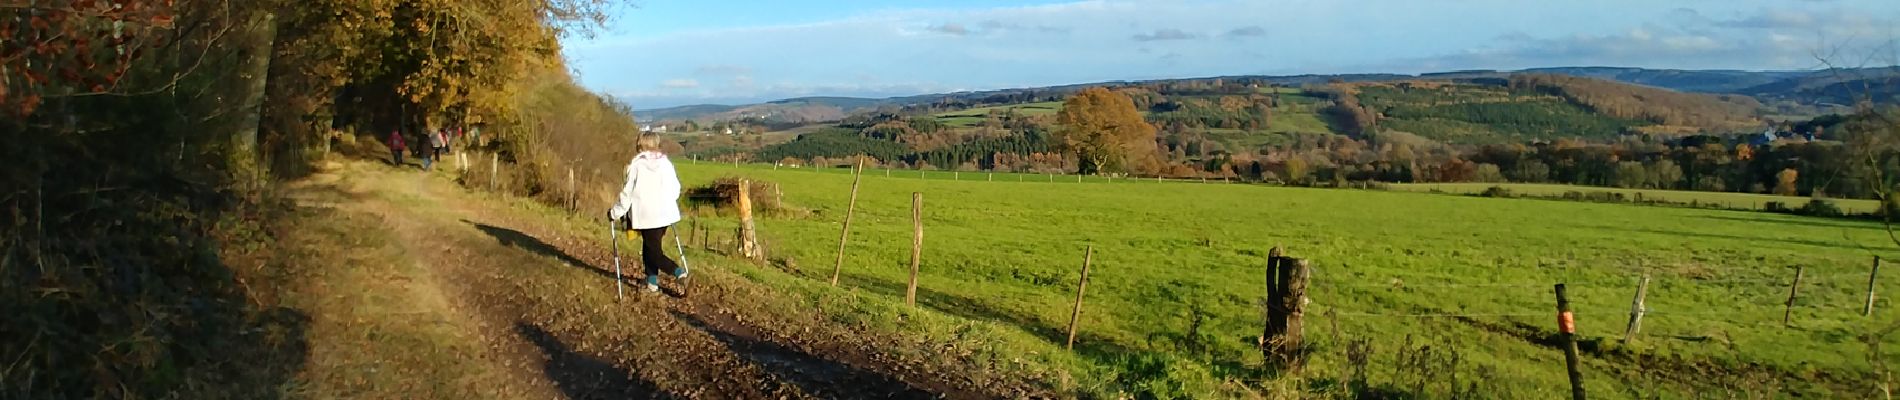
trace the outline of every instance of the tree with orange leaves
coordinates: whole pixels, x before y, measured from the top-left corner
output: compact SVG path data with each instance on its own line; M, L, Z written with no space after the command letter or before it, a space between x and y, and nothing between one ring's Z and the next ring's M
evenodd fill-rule
M1054 138L1063 149L1075 153L1081 162L1077 172L1087 174L1119 172L1156 167L1155 127L1145 121L1128 96L1104 88L1097 87L1086 89L1068 99L1056 118L1060 127L1054 131Z

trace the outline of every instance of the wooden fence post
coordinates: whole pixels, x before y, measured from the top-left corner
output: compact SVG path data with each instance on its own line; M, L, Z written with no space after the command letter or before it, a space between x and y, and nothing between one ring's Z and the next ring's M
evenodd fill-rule
M988 172L990 173L986 173L986 181L992 181L993 183L993 172Z
M740 216L740 226L738 238L740 254L744 257L757 261L762 260L764 256L756 244L756 233L753 216L752 203L750 198L749 179L739 179L738 199L737 199Z
M490 191L496 191L499 180L498 175L498 153L491 153L491 170Z
M921 220L922 196L921 192L913 192L912 212L913 226L913 245L911 255L911 265L910 276L906 292L906 304L914 307L916 291L918 284L918 273L920 268L921 252L921 247L923 243L923 228Z
M1646 294L1646 289L1649 283L1650 279L1646 272L1640 279L1632 305L1629 322L1623 339L1624 343L1632 340L1634 335L1639 331L1642 317L1646 314L1646 308L1644 303Z
M1878 273L1880 266L1880 256L1874 256L1873 263L1869 276L1867 288L1866 301L1863 310L1863 316L1870 316L1876 299L1876 285Z
M854 171L854 178L845 215L842 223L840 241L834 266L834 272L830 280L830 284L835 287L838 283L841 272L849 230L857 196L863 168L862 156Z
M578 209L578 194L574 176L574 170L570 167L568 170L568 198L567 205L570 210Z
M1082 309L1084 296L1092 259L1092 244L1085 249L1085 257L1078 284L1077 293L1072 311L1071 319L1068 328L1068 334L1066 346L1067 349L1073 349L1077 328L1080 313Z
M1796 300L1798 294L1798 290L1804 271L1804 266L1796 266L1795 275L1790 287L1790 293L1784 309L1784 325L1791 324L1791 319L1792 307Z
M1301 352L1303 348L1303 320L1306 297L1305 293L1310 269L1307 259L1284 258L1281 263L1280 276L1283 283L1280 302L1283 312L1279 339L1269 342L1276 350L1282 365L1291 368L1298 368L1304 363Z
M1264 274L1265 282L1265 296L1262 300L1266 307L1265 319L1263 323L1263 331L1259 339L1264 353L1266 341L1272 337L1276 331L1276 325L1280 318L1279 310L1274 304L1280 296L1279 291L1280 283L1277 278L1279 265L1283 252L1278 246L1270 249Z
M1269 251L1267 278L1267 318L1261 339L1265 358L1276 362L1283 368L1298 368L1302 363L1303 319L1306 296L1305 292L1310 269L1307 261L1283 256L1283 252L1277 247Z
M1585 400L1585 395L1580 368L1579 350L1575 340L1575 328L1574 317L1571 311L1564 284L1560 283L1555 285L1560 333L1560 337L1565 355L1565 361L1571 386L1573 400Z

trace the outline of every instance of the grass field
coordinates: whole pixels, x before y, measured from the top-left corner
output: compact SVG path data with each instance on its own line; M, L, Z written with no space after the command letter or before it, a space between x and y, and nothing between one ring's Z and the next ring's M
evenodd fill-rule
M871 170L864 177L841 287L901 301L909 267L910 192L923 192L925 232L918 304L925 309L967 319L1000 323L1020 332L994 336L987 345L1023 354L1015 363L1041 363L1061 348L1084 247L1096 252L1074 360L1056 366L1071 371L1083 393L1137 392L1156 397L1217 397L1286 389L1338 394L1352 369L1345 355L1347 340L1369 341L1365 391L1451 398L1471 387L1492 398L1551 398L1567 391L1561 352L1548 343L1554 331L1551 284L1568 281L1584 349L1588 390L1602 397L1692 398L1724 392L1853 398L1873 396L1870 357L1861 336L1900 317L1884 298L1871 318L1859 316L1869 260L1895 248L1877 224L1751 212L1383 192L1178 183L1035 181L948 179L949 172L894 172L890 178ZM786 202L814 211L801 217L761 220L758 225L775 258L796 260L798 273L751 272L752 279L818 281L828 278L851 180L843 169L771 170L769 166L680 165L688 186L730 174L779 182ZM1297 377L1265 375L1257 352L1264 257L1276 245L1314 267L1307 324L1312 363ZM1638 275L1652 276L1642 332L1632 344L1619 342ZM1793 265L1806 267L1791 326L1780 324ZM709 217L694 223L728 230L731 218ZM1898 289L1889 278L1878 284L1883 292Z
M988 107L984 107L940 113L934 116L942 123L955 127L966 127L981 126L990 111L1004 112L1014 110L1019 114L1032 116L1037 115L1053 115L1063 107L1063 102L1037 102Z
M1515 194L1533 196L1560 196L1569 191L1619 193L1633 199L1638 193L1646 199L1680 203L1716 204L1725 208L1742 209L1763 209L1766 202L1780 202L1789 207L1800 207L1812 198L1745 193L1628 189L1556 184L1484 183L1427 183L1423 184L1394 184L1390 186L1393 190L1417 192L1427 192L1434 191L1457 194L1476 194L1495 186L1511 190ZM1829 199L1844 211L1855 213L1869 213L1879 210L1879 201L1859 199Z

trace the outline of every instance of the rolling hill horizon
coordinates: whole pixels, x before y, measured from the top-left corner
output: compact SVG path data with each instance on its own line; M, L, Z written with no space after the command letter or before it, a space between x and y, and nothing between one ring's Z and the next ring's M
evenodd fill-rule
M1175 82L1232 79L1287 86L1341 82L1385 82L1411 80L1462 80L1507 77L1520 74L1553 74L1599 79L1689 93L1734 94L1806 104L1841 102L1833 92L1815 89L1846 82L1867 81L1873 77L1888 78L1900 74L1900 68L1856 68L1829 70L1757 70L1721 69L1697 70L1599 66L1533 68L1516 70L1464 70L1415 74L1377 73L1270 75L1235 75L1137 80L1116 80L1060 85L935 93L880 98L843 96L804 96L753 103L729 104L694 104L668 107L635 109L635 115L642 122L702 119L714 121L747 118L778 118L799 122L825 122L884 106L902 106L948 100L966 100L1020 93L1071 92L1094 86L1116 86L1155 82Z

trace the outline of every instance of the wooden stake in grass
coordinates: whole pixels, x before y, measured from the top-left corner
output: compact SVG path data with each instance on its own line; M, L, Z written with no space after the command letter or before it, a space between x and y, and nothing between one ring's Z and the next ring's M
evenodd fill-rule
M1880 266L1880 260L1879 256L1874 256L1872 268L1869 275L1865 305L1863 309L1863 316L1870 316L1876 299L1875 291L1878 273Z
M1573 400L1585 400L1585 395L1580 368L1579 350L1575 340L1575 325L1565 288L1565 284L1560 283L1555 285L1555 293L1557 301L1558 317L1562 347L1565 353L1565 361L1571 386Z
M914 307L916 291L918 284L918 275L920 267L921 253L921 247L923 243L923 228L921 220L922 196L921 192L913 192L912 212L913 226L913 245L911 255L911 263L910 276L906 292L906 304Z
M499 182L498 173L498 153L491 153L491 172L490 191L497 191L497 183Z
M1804 273L1804 266L1796 266L1794 278L1790 286L1790 293L1784 309L1784 325L1789 325L1791 322L1792 307L1794 304L1798 295L1798 289Z
M1646 294L1646 290L1650 279L1646 272L1639 280L1638 285L1633 302L1629 321L1623 341L1628 342L1632 340L1634 335L1639 331L1642 317L1646 314L1646 308L1644 304Z
M567 205L570 210L577 209L578 207L578 194L574 176L574 170L570 167L568 170L568 186L568 198Z
M756 233L753 216L752 203L750 197L749 180L741 179L738 182L738 196L737 200L741 224L738 237L740 254L744 257L758 261L764 258L756 242Z
M1071 319L1069 322L1066 349L1072 349L1077 330L1079 315L1082 309L1084 296L1092 259L1092 245L1085 248L1085 257L1078 284L1077 294L1075 300L1072 311Z
M843 218L840 237L834 268L834 272L830 280L830 284L835 287L838 283L844 258L846 244L848 240L848 235L857 196L863 168L863 158L861 156L854 171L854 177L846 212Z
M1303 363L1303 358L1300 353L1303 346L1303 319L1306 300L1306 289L1310 268L1307 260L1301 259L1285 258L1281 263L1279 277L1283 285L1280 289L1281 298L1277 300L1282 310L1282 321L1277 324L1281 329L1277 338L1269 342L1270 350L1274 351L1283 367L1297 370Z

